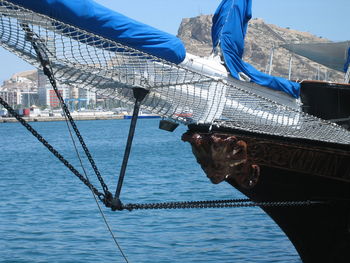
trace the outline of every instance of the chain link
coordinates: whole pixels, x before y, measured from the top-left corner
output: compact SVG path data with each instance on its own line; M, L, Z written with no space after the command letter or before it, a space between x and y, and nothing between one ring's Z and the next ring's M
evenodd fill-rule
M91 189L98 198L108 207L112 206L113 197L103 179L83 139L78 128L71 115L61 95L58 90L57 85L47 52L48 51L44 44L40 42L40 38L34 39L34 34L26 24L22 24L22 28L26 32L28 40L32 43L32 45L43 68L44 73L48 78L61 104L63 110L71 125L100 183L105 194L101 193L82 175L59 153L29 124L22 118L0 97L0 102L8 111L12 115L28 130L75 175L87 186ZM157 209L180 209L203 208L222 208L245 207L280 207L307 206L321 204L325 204L325 202L308 200L304 201L278 201L254 202L249 199L238 199L224 200L202 201L172 202L141 204L131 204L123 205L118 198L119 203L118 204L117 210L123 210L125 209L130 211L134 210Z
M44 72L47 77L48 77L51 84L56 94L59 99L63 109L75 133L87 157L99 181L102 187L105 194L107 195L109 192L107 185L105 184L100 172L99 171L90 152L87 147L82 136L81 135L79 130L67 107L67 106L64 102L62 97L57 88L57 85L55 80L53 76L52 70L50 69L46 66L44 66Z
M176 202L155 203L143 204L130 204L122 205L120 210L126 209L130 211L135 210L160 209L180 209L203 208L224 208L247 207L257 207L255 206L264 207L283 207L304 206L308 206L320 204L325 204L325 202L308 200L304 201L281 201L259 202L254 202L249 199L233 199L229 200L224 200L202 201Z
M62 108L71 125L90 163L101 185L106 196L110 197L110 193L107 186L104 181L85 143L83 138L80 133L80 132L65 103L59 91L58 90L57 85L48 55L50 52L42 41L30 28L27 24L24 23L20 25L25 32L27 40L30 41L37 55L37 57L43 69L44 74L47 76L60 102Z
M259 202L254 202L249 199L232 199L230 200L195 201L179 202L148 203L150 204L128 204L124 205L122 204L119 210L130 210L128 211L137 210L164 209L180 209L203 208L224 208L247 207L283 207L306 206L325 204L327 202L309 200L303 201L281 201ZM92 190L97 197L108 207L111 207L110 203L112 196L108 191L106 195L100 192L82 175L51 145L28 123L21 117L0 97L0 104L4 106L12 116L13 116L35 137L76 176L88 187Z

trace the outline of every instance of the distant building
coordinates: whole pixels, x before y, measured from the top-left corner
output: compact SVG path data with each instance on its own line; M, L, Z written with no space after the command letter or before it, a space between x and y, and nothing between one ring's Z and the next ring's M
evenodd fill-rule
M59 85L58 89L64 101L68 100L73 101L76 105L80 100L80 102L84 102L84 106L86 106L90 104L95 104L96 102L96 94L93 92L82 89L73 88L66 85ZM60 106L59 104L59 100L53 88L51 87L45 86L47 87L40 87L39 90L39 96L40 105L46 105L52 108L55 108Z
M42 70L32 70L30 71L20 72L15 74L8 80L4 81L4 83L0 88L0 96L4 98L10 105L14 107L18 105L22 107L29 107L33 105L42 106L47 106L51 108L55 108L60 107L59 100L47 77ZM65 84L58 83L58 89L63 99L70 102L71 109L74 110L79 104L79 108L97 104L96 103L96 93L91 91L76 87L77 86L72 87Z
M56 108L60 106L58 97L57 96L47 77L43 72L42 70L38 70L37 82L38 86L38 97L39 105L51 107L49 108ZM71 93L70 88L65 85L59 85L58 90L61 95L63 99L68 99L71 97Z
M0 95L10 106L14 107L19 104L21 104L21 92L16 91L0 90Z
M86 99L86 104L87 106L91 104L94 105L96 104L96 93L93 91L80 88L79 89L79 98L84 99Z
M30 101L34 99L36 93L36 70L31 70L29 71L14 73L9 80L5 80L0 88L0 96L5 99L10 106L15 107L18 105L27 106ZM23 94L26 94L26 98L24 98Z
M20 103L23 107L28 108L32 106L33 105L38 105L39 103L39 97L37 92L21 92L21 103Z
M47 77L43 72L42 70L38 70L37 73L37 83L38 89L39 105L45 106L48 105L47 93L46 89L50 87L50 84Z
M39 100L39 104L48 106L52 108L56 108L60 106L59 100L53 88L51 87L47 87L45 88L41 88L40 87L38 96ZM66 99L70 98L70 91L69 87L63 86L61 84L58 90L61 95L64 101L65 98Z

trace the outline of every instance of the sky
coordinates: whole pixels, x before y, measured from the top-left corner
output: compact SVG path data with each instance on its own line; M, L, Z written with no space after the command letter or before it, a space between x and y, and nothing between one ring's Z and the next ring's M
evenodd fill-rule
M301 31L307 32L335 41L341 41L350 40L349 20L350 0L253 0L253 18L262 18L268 23ZM134 19L162 30L175 35L181 22L182 18L194 17L203 14L213 14L221 0L95 0L96 2ZM0 86L4 80L11 78L14 73L27 70L34 68L7 51L0 47Z

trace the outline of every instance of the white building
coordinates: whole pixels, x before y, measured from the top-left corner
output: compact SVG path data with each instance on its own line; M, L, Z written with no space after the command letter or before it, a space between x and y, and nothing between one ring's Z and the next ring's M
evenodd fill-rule
M16 105L21 104L21 92L14 90L15 91L4 89L6 90L0 90L0 97L2 97L10 106L14 108Z
M39 97L39 101L40 105L45 105L50 107L51 108L55 108L60 107L60 103L55 91L52 87L43 87L45 88L40 88L38 89ZM58 90L61 95L63 99L63 100L71 98L70 97L70 88L66 86L62 85L60 85L58 89Z
M55 108L60 107L59 99L58 98L46 75L40 70L38 70L38 78L37 76L38 82L38 100L40 105L44 105L49 107L51 108ZM66 85L62 85L58 84L58 90L61 95L63 99L63 100L71 98L71 88Z
M36 92L21 92L21 103L22 107L26 108L30 108L33 105L38 105L38 93Z
M36 70L31 70L29 71L19 72L12 75L10 79L3 82L3 84L0 88L0 95L7 103L13 107L16 107L16 105L22 105L22 107L26 107L35 99L37 87L36 86Z
M96 93L93 91L80 88L79 89L79 98L84 99L86 99L86 105L93 104L93 105L96 104Z
M66 85L62 85L58 83L58 88L64 100L69 99L71 104L73 100L76 105L79 102L83 101L85 106L96 103L96 93L85 89L74 87L70 87ZM38 70L38 85L39 105L46 105L52 108L58 107L59 103L58 99L48 79L41 70Z

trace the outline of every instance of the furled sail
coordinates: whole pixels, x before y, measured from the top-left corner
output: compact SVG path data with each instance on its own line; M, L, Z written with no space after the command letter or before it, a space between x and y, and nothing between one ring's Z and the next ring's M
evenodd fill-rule
M252 66L242 60L244 49L244 40L247 30L248 23L252 15L251 6L252 8L252 0L223 0L215 12L213 19L212 36L214 50L220 48L225 64L234 78L239 79L239 73L243 73L250 78L251 81L260 85L284 92L298 99L300 92L300 85L282 78L269 75L261 72L257 70Z
M85 30L90 33L96 34L105 38L158 57L177 64L181 63L184 59L186 54L185 48L180 39L172 35L154 28L148 25L141 23L109 9L91 0L37 0L33 1L29 0L11 0L10 2L44 15ZM84 40L85 37L79 34L76 39Z
M188 54L183 58L184 50L179 40L167 34L123 17L120 21L115 12L102 7L91 0L79 0L75 1L63 0L0 0L0 45L35 66L41 67L34 46L39 48L52 67L56 79L61 83L94 91L105 96L132 104L134 100L132 88L143 88L150 91L143 101L143 107L152 112L184 124L200 123L251 132L297 138L346 144L350 144L350 133L341 127L301 112L299 105L293 97L253 83L240 81L227 75L226 69L218 62L209 58L201 58ZM131 25L147 31L125 37L124 33L129 32ZM138 39L139 34L145 43ZM237 0L237 2L247 2L244 0ZM166 49L160 48L167 45Z

